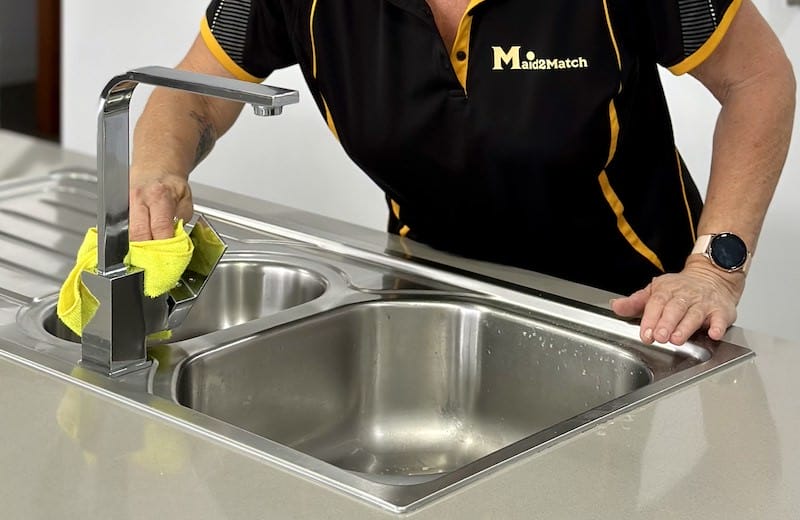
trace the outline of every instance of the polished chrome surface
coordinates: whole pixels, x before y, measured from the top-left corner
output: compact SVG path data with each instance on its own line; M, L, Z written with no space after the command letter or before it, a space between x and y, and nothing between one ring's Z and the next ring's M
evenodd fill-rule
M333 226L325 232L326 220L280 220L287 210L215 190L211 206L197 196L197 206L229 244L229 251L212 276L196 306L168 342L148 347L154 367L116 378L73 370L80 359L80 346L60 338L53 316L56 291L92 213L94 179L84 174L64 174L0 187L0 221L11 224L0 233L0 270L10 275L0 279L1 308L0 321L0 346L5 352L62 373L144 413L150 413L247 454L395 512L409 511L530 453L541 450L752 355L746 348L698 336L685 345L642 345L637 327L587 303L592 291L561 282L556 288L588 296L578 300L541 290L551 281L534 274L513 278L512 272L433 253L424 260L408 258L410 249L360 237L357 229Z
M197 290L201 289L207 273L192 273L179 288L180 296L171 300L167 297L145 302L141 293L141 274L126 268L123 261L128 251L129 203L129 107L134 90L141 83L181 90L202 95L250 103L257 107L256 113L263 116L278 113L278 107L299 101L297 92L230 79L159 67L147 67L133 70L111 79L102 91L98 118L97 163L99 175L97 205L98 265L96 274L87 273L83 278L86 284L96 289L100 309L95 318L84 324L83 343L84 360L87 366L113 375L147 366L145 340L148 334L176 327L188 312L198 292L191 289L198 279ZM206 261L212 270L219 258ZM202 220L200 227L208 225Z

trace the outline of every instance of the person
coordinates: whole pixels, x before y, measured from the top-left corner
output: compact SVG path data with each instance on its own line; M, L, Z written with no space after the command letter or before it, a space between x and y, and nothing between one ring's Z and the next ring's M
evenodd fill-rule
M348 155L386 193L390 231L455 254L529 269L626 295L610 302L620 317L640 317L641 340L681 344L703 327L712 339L720 339L734 321L749 262L787 154L794 112L795 79L781 44L750 0L597 0L592 2L505 0L214 0L208 6L199 35L177 68L258 82L277 69L298 63L321 114ZM241 104L156 88L135 128L131 174L131 241L171 237L173 217L189 218L193 207L187 177L239 115ZM710 177L705 204L676 147L657 67L697 78L722 104L714 136Z

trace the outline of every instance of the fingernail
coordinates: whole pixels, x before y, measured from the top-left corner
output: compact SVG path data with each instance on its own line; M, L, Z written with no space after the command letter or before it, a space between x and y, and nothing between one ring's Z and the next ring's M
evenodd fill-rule
M675 340L680 340L682 337L682 335L681 331L677 331L673 332L672 337Z
M649 328L644 331L644 337L646 341L652 341L653 337L653 330L650 328Z
M666 329L662 328L657 332L656 336L659 341L663 342L667 341L668 337L668 333Z
M611 298L613 299L610 299L608 303L609 303L610 306L614 306L612 305L618 300L615 298Z

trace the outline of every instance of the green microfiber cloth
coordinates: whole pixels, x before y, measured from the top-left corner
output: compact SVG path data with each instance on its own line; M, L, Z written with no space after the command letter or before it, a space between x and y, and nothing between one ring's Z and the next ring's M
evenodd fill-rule
M167 239L130 242L128 255L124 259L125 265L141 268L144 272L144 294L149 297L158 297L176 286L192 258L194 245L183 227L183 221L179 220L175 226L175 236ZM61 287L57 308L57 314L64 324L76 334L81 336L83 324L91 320L95 313L99 303L81 281L81 272L86 271L93 272L97 266L97 230L93 227L88 230L77 254L76 264Z

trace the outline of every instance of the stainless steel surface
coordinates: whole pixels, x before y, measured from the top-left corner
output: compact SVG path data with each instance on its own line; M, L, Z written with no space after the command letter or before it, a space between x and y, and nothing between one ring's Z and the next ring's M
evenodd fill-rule
M498 270L496 278L447 268L445 255L435 264L353 247L328 234L315 236L299 223L265 222L230 195L219 195L213 207L198 198L198 207L228 242L231 249L205 289L213 298L197 319L199 324L213 323L148 349L155 368L115 379L98 374L73 373L81 352L77 345L50 335L54 293L17 283L18 278L48 277L33 265L62 271L69 258L53 263L51 249L38 250L34 243L0 235L0 243L22 246L20 259L6 254L8 269L27 263L27 270L0 284L17 288L1 294L19 307L15 323L0 324L0 349L90 384L109 397L158 415L218 442L394 512L409 511L528 454L542 450L751 355L746 348L701 337L683 346L640 344L636 325L618 320L605 311L511 282ZM92 202L90 177L60 175L0 189L0 216L16 219L28 209L41 210L35 222L24 220L29 238L49 232L64 237L55 244L71 243L66 216ZM290 281L283 292L273 287L259 295L252 289L274 280ZM238 213L224 210L226 201L239 208ZM268 299L287 302L272 308Z
M117 374L147 366L145 340L147 334L175 326L185 316L198 293L189 291L172 304L165 296L154 302L145 302L141 290L141 274L127 268L123 261L128 251L129 203L129 105L135 88L141 83L181 90L197 94L254 104L258 115L278 114L283 105L298 102L298 93L294 91L161 67L143 67L112 78L102 90L98 116L97 165L99 174L97 207L98 265L96 273L85 273L83 280L99 292L95 293L101 311L83 327L83 356L87 365L110 374Z
M417 483L420 477L448 473L526 437L642 387L673 372L675 365L694 366L702 360L677 357L623 342L611 342L570 331L510 309L488 306L480 300L428 298L424 299L394 299L355 304L216 348L187 361L178 373L174 395L180 403L330 463L381 481L386 475L398 484Z

